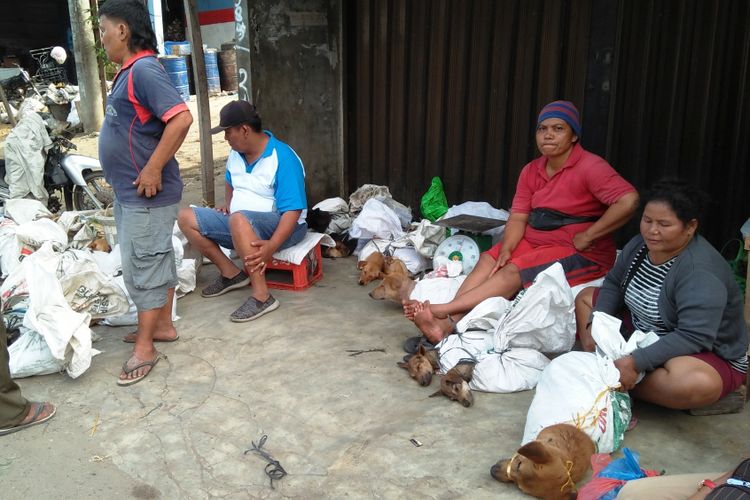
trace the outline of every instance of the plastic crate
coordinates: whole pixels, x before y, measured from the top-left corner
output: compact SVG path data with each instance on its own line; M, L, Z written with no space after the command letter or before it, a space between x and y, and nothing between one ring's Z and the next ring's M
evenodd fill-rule
M272 259L269 263L265 273L267 285L271 288L298 291L304 290L308 288L323 277L321 244L319 242L305 257L300 264L296 265L289 262Z

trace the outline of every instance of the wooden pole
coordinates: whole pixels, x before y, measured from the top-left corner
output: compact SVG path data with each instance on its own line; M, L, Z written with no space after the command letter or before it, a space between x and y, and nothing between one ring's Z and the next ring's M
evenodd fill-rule
M197 103L200 144L203 204L211 207L215 206L215 197L213 163L212 138L210 132L210 112L208 96L208 90L201 32L198 20L197 0L184 0L184 8L185 12L188 38L192 48L191 53Z
M8 101L2 85L0 85L0 98L7 112L9 119L10 123L14 128L17 123L12 110Z
M80 97L80 119L86 133L98 131L101 127L104 116L103 100L101 90L96 54L94 46L94 36L93 32L86 22L86 17L90 7L89 0L68 0L68 4L73 43L75 51L75 61Z
M98 21L98 4L97 0L89 0L91 17L92 19L92 31L93 31L95 47L102 47ZM102 96L102 109L106 108L107 93L108 93L105 67L105 63L103 59L97 55L97 65Z

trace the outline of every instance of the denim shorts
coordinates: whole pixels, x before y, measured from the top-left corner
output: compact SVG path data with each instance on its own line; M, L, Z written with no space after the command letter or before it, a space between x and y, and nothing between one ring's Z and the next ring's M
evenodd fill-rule
M166 304L168 289L173 288L178 284L172 238L173 229L179 206L175 204L157 208L137 207L127 207L115 202L114 211L121 256L124 282L132 300L139 312L160 308Z
M234 245L229 224L230 215L211 208L193 207L194 212L201 235L213 241L224 248L234 249ZM273 235L281 219L281 214L274 212L259 212L242 210L234 213L242 214L250 223L257 236L262 240L269 240ZM289 238L278 249L288 248L302 241L307 231L307 223L297 224Z

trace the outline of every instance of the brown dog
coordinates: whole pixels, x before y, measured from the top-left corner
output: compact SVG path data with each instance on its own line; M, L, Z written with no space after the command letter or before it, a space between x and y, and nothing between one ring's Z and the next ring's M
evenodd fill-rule
M491 476L500 482L513 482L524 492L535 497L554 500L560 499L575 498L575 483L581 480L589 468L592 455L596 452L595 444L586 433L569 424L555 424L545 428L538 434L537 439L522 446L510 460L501 460L491 468Z
M378 300L390 300L400 304L403 300L408 299L415 286L415 282L411 279L410 274L404 263L399 259L388 256L384 260L383 281L374 289L369 294L371 298Z
M398 366L408 371L410 376L418 382L422 386L427 386L431 383L433 373L440 368L438 360L439 354L437 349L426 350L424 346L420 344L417 352L409 358L407 362L397 362Z
M384 256L383 274L386 275L398 274L410 277L410 274L404 262L397 258L390 256Z
M99 238L92 241L87 247L93 251L111 252L111 247L105 238Z
M438 396L442 394L452 400L457 401L465 407L471 407L473 404L473 395L468 384L472 380L475 363L472 361L460 361L441 378L440 386L440 390L432 394L430 397Z
M374 280L382 278L383 274L384 260L383 254L379 252L373 252L364 260L358 262L357 268L361 271L359 279L359 285L365 285Z

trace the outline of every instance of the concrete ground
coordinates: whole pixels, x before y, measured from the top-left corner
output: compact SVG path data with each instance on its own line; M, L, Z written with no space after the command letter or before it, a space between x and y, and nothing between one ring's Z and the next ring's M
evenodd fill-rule
M526 498L514 486L497 483L489 475L489 467L501 457L509 457L519 446L532 391L515 394L476 394L474 407L468 409L446 399L428 397L439 386L421 387L395 365L403 355L401 343L416 332L396 304L371 300L366 293L375 286L359 287L354 258L324 261L324 279L305 292L273 291L282 304L279 310L250 323L234 324L227 317L245 299L246 291L235 291L217 298L203 299L196 291L178 301L180 341L159 346L167 356L147 379L131 387L118 387L115 381L131 347L119 339L133 328L93 328L103 338L94 346L101 351L85 374L74 381L63 374L19 380L26 398L56 402L59 412L49 423L0 438L1 499L47 498L228 499L267 498ZM698 417L637 403L638 426L626 435L625 445L640 452L645 467L676 473L723 470L734 466L741 456L750 456L750 412L714 417ZM202 202L197 172L197 130L192 130L180 152L186 186L183 204ZM248 449L264 435L268 436L264 447L289 473L272 487L264 469L267 462ZM215 136L217 203L223 198L222 167L227 147ZM91 136L76 141L82 153L95 155L97 137ZM198 290L215 278L216 268L206 265L198 277ZM212 124L217 121L218 111L232 96L211 99ZM384 349L351 357L350 349ZM412 437L423 444L415 448Z
M58 415L48 423L0 439L0 474L3 484L2 498L224 498L524 498L516 488L494 481L487 471L498 458L510 456L519 445L533 391L515 394L476 394L475 405L468 409L446 399L428 397L438 386L421 387L396 366L404 339L416 332L396 304L371 300L366 293L370 287L358 287L354 258L324 261L324 279L305 292L274 291L282 305L279 310L248 324L234 324L227 317L245 299L245 291L235 291L217 298L203 299L196 291L178 301L180 341L159 346L168 356L145 381L124 389L114 384L122 362L128 357L130 346L119 340L130 328L94 327L103 339L94 345L101 351L85 374L75 381L62 374L20 380L25 396L57 403ZM640 452L643 466L675 473L728 469L749 453L750 412L714 417L696 417L637 403L638 426L626 435L625 445ZM264 447L289 473L272 487L264 470L266 462L248 449L264 435L269 436ZM214 266L204 266L198 280L199 289L217 275ZM348 349L385 349L352 356ZM411 437L423 443L416 448L410 441Z

